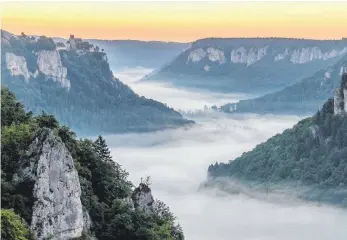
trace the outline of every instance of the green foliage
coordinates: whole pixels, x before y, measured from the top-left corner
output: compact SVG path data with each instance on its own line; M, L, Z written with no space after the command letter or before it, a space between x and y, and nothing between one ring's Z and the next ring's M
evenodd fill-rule
M32 194L34 183L30 179L14 186L12 179L29 146L42 129L49 128L61 139L71 154L75 162L75 166L78 172L82 192L81 197L82 204L89 214L92 220L92 232L99 239L107 240L116 239L136 240L169 239L183 240L183 230L175 224L175 219L166 205L158 200L154 215L149 215L138 209L133 209L124 199L130 198L133 192L133 185L128 179L128 173L116 162L112 158L105 140L100 135L95 142L87 139L76 140L76 135L67 126L60 126L55 117L44 112L39 116L32 117L30 114L26 114L22 105L17 102L13 94L6 89L3 89L5 96L2 100L2 107L8 110L7 105L16 107L12 114L4 110L1 141L1 148L2 152L1 159L2 163L1 186L1 203L4 208L13 208L16 213L27 221L31 222L32 210L34 200ZM30 240L30 238L9 238L2 239ZM10 232L6 232L7 236L14 235ZM10 231L8 227L1 230ZM143 183L143 188L149 188Z
M229 177L252 182L269 183L293 182L302 186L310 186L323 192L336 189L335 193L331 192L327 192L330 198L325 201L335 204L342 204L347 198L347 193L346 189L347 183L347 145L347 116L343 115L334 115L333 100L331 99L325 103L320 111L313 117L302 120L291 129L285 130L282 134L278 134L265 142L256 146L253 150L246 153L232 161L226 164L222 163L217 163L210 166L208 172L211 177ZM318 200L318 198L311 200Z
M15 95L6 88L1 87L1 126L7 126L12 124L12 123L16 124L22 122L26 122L28 118L32 117L31 116L31 113L26 113L22 104L16 101L16 99Z
M329 98L333 95L335 89L346 85L347 75L343 76L341 81L340 71L343 66L346 66L347 62L347 55L344 55L339 62L331 66L327 67L329 65L322 66L322 70L318 71L311 76L304 78L292 85L290 85L280 90L255 98L242 100L236 103L231 103L221 106L220 110L224 112L230 112L231 108L233 112L272 113L301 114L306 115L307 113L312 114ZM325 77L328 72L329 74L329 78Z
M50 38L41 37L36 41L26 37L10 38L9 44L2 48L2 63L1 76L2 84L14 92L19 100L25 102L27 108L35 114L41 114L42 110L54 115L61 123L74 129L77 133L85 135L94 135L102 133L150 131L187 124L192 122L184 119L179 113L159 102L141 97L136 94L126 85L114 77L104 52L85 52L85 54L79 54L74 51L59 50L63 66L67 68L67 77L72 87L68 90L60 85L59 81L54 81L40 72L36 77L30 77L30 84L26 83L23 76L13 76L7 68L5 54L9 52L25 57L28 69L32 74L38 69L37 62L37 51L56 49Z
M5 209L1 209L1 238L5 240L34 240L34 237L26 223L17 215L15 214L13 210Z
M56 48L56 46L53 39L52 38L48 38L44 36L40 36L38 40L37 41L37 50L55 50Z

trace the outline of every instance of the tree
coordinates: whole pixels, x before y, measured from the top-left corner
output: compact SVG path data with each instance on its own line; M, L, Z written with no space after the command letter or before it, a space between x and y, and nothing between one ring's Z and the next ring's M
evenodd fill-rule
M113 162L111 155L105 140L99 135L97 139L94 143L96 153L98 154L102 161L107 162Z
M1 91L1 126L8 126L12 124L17 124L22 122L26 122L32 115L31 111L30 113L25 113L24 107L21 103L17 101L15 95L6 88L2 88Z
M5 209L1 209L1 238L5 240L34 240L34 236L27 225L19 216L15 214L13 210Z
M53 115L49 115L44 111L42 111L42 114L40 116L36 117L36 122L37 120L38 125L40 128L45 127L52 129L55 129L59 127L59 123L58 122Z

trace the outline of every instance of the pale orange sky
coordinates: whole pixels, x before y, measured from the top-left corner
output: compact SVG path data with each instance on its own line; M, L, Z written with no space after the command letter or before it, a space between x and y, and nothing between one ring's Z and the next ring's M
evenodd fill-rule
M188 42L207 37L289 37L323 39L339 39L347 36L347 2L229 2L98 2L73 3L63 2L49 3L39 2L33 3L24 2L20 3L2 3L2 28L16 34L23 32L30 35L43 35L67 38L72 33L81 38L155 40Z

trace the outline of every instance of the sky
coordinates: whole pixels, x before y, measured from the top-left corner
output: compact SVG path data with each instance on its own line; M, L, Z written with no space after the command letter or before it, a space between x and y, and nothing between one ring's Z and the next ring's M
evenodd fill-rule
M287 37L321 39L339 39L346 36L346 29L347 15L345 11L347 7L347 2L97 2L8 2L1 5L1 28L16 34L23 32L29 35L42 35L67 38L71 34L84 38L111 39L128 39L190 42L200 38L213 37Z

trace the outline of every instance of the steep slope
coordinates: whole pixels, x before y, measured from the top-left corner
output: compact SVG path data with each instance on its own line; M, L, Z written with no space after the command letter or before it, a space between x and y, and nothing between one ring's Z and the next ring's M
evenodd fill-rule
M226 191L239 191L246 188L259 190L263 192L276 191L288 192L304 199L347 207L347 75L343 75L341 85L335 92L334 100L330 99L313 117L302 120L292 128L285 131L256 146L253 150L248 152L228 163L217 163L209 167L208 172L209 179L204 186L223 186ZM229 184L229 180L234 183Z
M334 93L334 89L339 86L342 73L347 70L347 55L344 55L337 63L325 69L316 72L313 76L303 79L297 83L294 84L279 91L262 96L254 99L242 100L236 103L228 104L221 106L220 110L224 112L241 112L264 113L272 113L301 114L314 113L325 101L328 98Z
M244 38L226 39L211 38L199 40L193 43L191 47L180 55L167 66L163 67L160 71L147 76L142 80L167 81L183 86L205 88L205 89L228 92L238 92L260 94L265 94L292 84L306 77L310 76L319 70L335 63L347 52L347 40L331 40L327 41L315 40L272 38Z
M23 35L17 37L3 31L2 38L2 53L1 72L2 84L14 91L20 101L25 102L27 109L32 111L36 114L43 110L56 116L58 120L82 134L109 133L136 131L151 131L171 127L181 126L191 122L184 119L179 113L159 102L139 96L119 80L114 78L110 69L106 54L99 51L88 43L76 38L71 40L70 46L65 46L61 44L55 44L52 39L42 36L37 39Z
M89 42L100 47L102 49L107 53L108 59L112 70L118 70L124 68L129 68L140 67L151 68L156 69L161 67L168 62L179 55L180 53L189 48L190 44L188 43L165 42L157 41L149 41L127 40L106 40L88 39Z
M105 140L100 136L94 142L87 139L76 140L75 135L70 129L64 126L60 126L54 116L45 114L33 117L31 113L26 113L23 107L7 89L1 89L1 96L1 165L1 205L6 215L1 220L1 227L2 239L11 240L31 240L35 239L40 240L48 239L57 240L79 239L88 240L105 240L118 239L141 240L157 240L161 239L180 240L184 239L181 227L176 223L176 219L165 204L159 200L154 200L148 180L142 181L138 187L134 188L132 183L127 179L128 174L111 156Z

